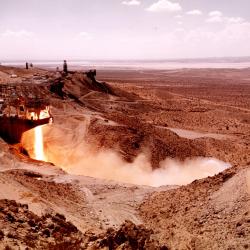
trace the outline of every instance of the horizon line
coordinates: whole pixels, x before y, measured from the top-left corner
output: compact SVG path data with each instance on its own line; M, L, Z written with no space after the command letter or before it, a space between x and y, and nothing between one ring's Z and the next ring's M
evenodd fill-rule
M112 61L137 61L138 62L143 61L143 62L150 61L148 62L157 61L175 61L202 60L213 60L232 59L250 59L250 55L248 56L221 56L215 57L217 56L203 57L186 57L170 58L148 59L150 58L140 59L133 58L129 59L113 59L109 58L105 59L91 59L83 58L73 59L62 57L63 58L45 59L37 59L33 58L29 59L6 59L0 60L0 65L1 63L10 62L18 62L35 61L46 62L61 61L65 60L74 62L81 61L103 61L107 62Z

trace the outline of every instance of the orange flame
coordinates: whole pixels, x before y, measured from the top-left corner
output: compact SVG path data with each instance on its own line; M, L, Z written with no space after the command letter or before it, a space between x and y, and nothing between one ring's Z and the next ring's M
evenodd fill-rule
M47 107L39 112L31 111L33 112L27 112L26 117L27 119L34 120L40 120L48 118L50 118L51 114L50 116L50 108L48 105Z
M47 106L46 109L45 109L40 112L39 119L43 119L48 118L50 117L49 110L49 109Z
M29 130L24 133L23 133L21 141L23 148L25 148L32 159L34 159L42 161L48 161L48 159L45 153L44 149L43 130L44 125L40 125L42 126L38 126L33 129Z
M42 130L42 126L36 126L34 130L35 135L34 138L34 158L37 160L46 161L47 159L44 152L43 134Z

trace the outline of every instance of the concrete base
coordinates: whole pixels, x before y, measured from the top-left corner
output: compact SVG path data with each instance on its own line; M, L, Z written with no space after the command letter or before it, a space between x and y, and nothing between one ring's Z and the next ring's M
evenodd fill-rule
M7 143L12 144L20 143L21 141L22 134L26 131L41 125L48 124L52 118L48 118L40 120L33 120L21 119L17 117L0 117L0 137L2 137Z

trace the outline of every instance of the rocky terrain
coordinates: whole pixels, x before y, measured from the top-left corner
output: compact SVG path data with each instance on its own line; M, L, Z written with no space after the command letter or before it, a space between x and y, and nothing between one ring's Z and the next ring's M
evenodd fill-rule
M250 206L249 191L249 167L237 173L233 168L217 176L194 182L190 185L166 192L155 193L150 198L146 199L140 207L141 214L149 228L153 228L157 225L156 233L160 242L164 242L168 245L170 249L248 249L250 241L250 215L249 210Z
M9 145L0 139L0 248L5 249L85 249L250 249L250 88L250 70L217 70L133 71L99 71L96 78L93 73L71 72L66 76L52 71L34 68L29 70L0 66L0 83L35 84L51 102L54 124L43 126L44 148L47 162L33 160L34 143L33 132L28 131L19 145ZM157 187L137 184L147 184L140 169L147 166L146 172L161 169L162 162L167 158L185 162L198 157L212 157L229 163L233 166L214 176L198 180L184 186L168 185ZM133 169L134 165L139 166L136 172L127 172L128 168ZM117 172L116 165L121 166Z

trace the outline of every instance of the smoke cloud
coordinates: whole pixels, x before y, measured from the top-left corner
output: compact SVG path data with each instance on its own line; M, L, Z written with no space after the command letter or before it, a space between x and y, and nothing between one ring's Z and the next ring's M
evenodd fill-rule
M77 124L71 126L70 131L66 131L61 126L43 127L45 147L45 154L48 161L60 167L70 174L78 175L82 175L128 183L143 185L147 185L156 187L164 185L184 185L192 182L192 181L214 175L230 167L230 164L226 163L214 158L194 158L185 160L184 162L167 158L161 162L158 169L152 169L149 157L145 154L141 154L137 156L133 163L129 163L123 160L119 154L113 150L97 150L87 143L83 133L86 129L86 125L82 124ZM33 148L28 146L33 133L32 130L25 133L23 137L23 144L31 156L34 157Z

